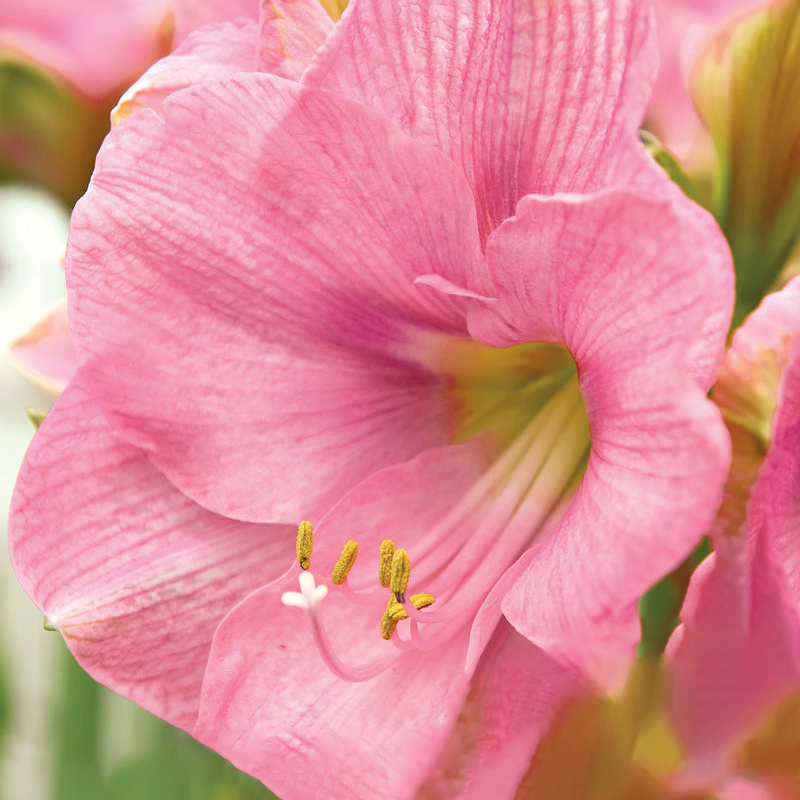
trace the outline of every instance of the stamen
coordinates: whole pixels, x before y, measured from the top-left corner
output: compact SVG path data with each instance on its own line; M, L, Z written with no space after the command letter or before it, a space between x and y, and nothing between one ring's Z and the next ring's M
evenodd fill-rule
M398 622L408 617L401 603L396 600L395 595L390 595L386 609L380 623L382 638L387 641L392 639Z
M337 585L341 585L345 580L349 572L355 563L358 552L358 543L350 539L343 547L341 555L333 569L332 578L332 582Z
M399 603L405 603L405 592L407 588L410 575L410 560L406 550L401 549L395 551L391 565L390 588Z
M313 528L310 522L306 521L302 521L298 528L296 544L296 553L298 562L303 570L308 570L310 566L310 559L313 547Z
M392 562L395 551L395 546L393 541L387 539L382 541L380 548L379 575L379 582L382 587L388 588L391 580L391 570Z
M396 595L392 594L389 598L385 612L381 621L381 634L384 639L389 640L393 637L397 624L401 621L409 618L409 613L402 603L397 600ZM410 597L411 602L416 610L428 607L434 603L435 599L432 595L425 593L416 593Z
M414 593L410 598L413 605L417 610L431 606L435 602L435 598L431 595L426 593Z

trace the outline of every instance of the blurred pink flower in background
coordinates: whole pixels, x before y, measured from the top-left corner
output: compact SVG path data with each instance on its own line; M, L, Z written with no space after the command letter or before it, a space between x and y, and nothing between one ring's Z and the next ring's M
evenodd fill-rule
M32 119L27 118L27 105L17 108L10 102L0 123L0 177L6 169L11 177L38 181L71 201L84 192L96 151L109 128L109 111L119 104L118 116L129 113L132 103L154 102L149 95L163 96L178 87L213 76L204 57L210 46L228 71L244 62L243 47L248 47L246 68L251 68L254 52L253 38L243 46L234 34L225 35L227 26L218 24L239 20L238 28L255 36L258 0L126 0L112 3L95 0L65 3L60 0L8 1L0 12L0 53L3 67L15 74L21 69L43 71L52 81L64 81L78 100L66 98L64 105L42 106ZM11 358L27 377L55 393L62 390L77 365L69 329L66 302L51 310L11 344ZM158 62L154 75L142 73L170 49L170 42L177 48L176 55ZM184 44L194 29L210 26ZM137 85L120 100L120 95L138 78ZM54 114L40 113L49 106Z
M647 118L647 126L682 160L690 158L704 128L690 96L690 77L693 59L706 42L744 9L766 4L763 0L666 0L654 0L660 57L659 69Z
M336 797L513 797L552 714L577 687L616 685L634 657L638 596L686 557L715 515L728 465L728 438L707 393L723 353L733 299L730 254L712 218L685 198L648 159L637 137L655 67L648 13L638 2L575 0L545 7L484 2L387 3L355 0L335 28L312 1L264 3L258 23L239 21L200 30L133 87L99 156L91 187L73 214L67 272L78 369L35 438L18 481L11 523L12 558L24 586L91 675L210 745L285 798ZM377 581L379 547L389 537L410 554L411 591L435 595L434 605L419 611L409 603L390 642L380 636L390 591ZM297 584L293 531L304 517L318 523L311 570L328 594L305 572L303 594L288 597L309 616L280 602ZM343 587L327 580L347 539L358 540L361 554Z
M76 357L68 320L66 300L57 305L24 334L18 337L11 343L10 352L12 360L21 372L33 382L56 394L63 390L76 368Z
M100 0L5 0L0 11L0 72L3 82L3 105L0 114L0 179L32 181L51 190L71 206L86 188L96 152L109 127L108 113L124 90L160 57L168 53L173 45L179 45L197 26L242 17L257 18L259 0Z
M45 67L63 78L81 94L96 101L106 100L109 95L120 91L167 51L170 39L172 0L121 0L111 3L100 0L71 0L67 3L50 0L6 0L0 13L0 47Z
M667 653L673 683L671 709L688 757L686 782L706 783L737 770L741 746L776 709L779 702L800 690L800 438L800 279L795 279L779 292L769 295L734 336L713 395L728 425L733 440L733 461L720 514L712 532L714 552L693 575L679 627Z

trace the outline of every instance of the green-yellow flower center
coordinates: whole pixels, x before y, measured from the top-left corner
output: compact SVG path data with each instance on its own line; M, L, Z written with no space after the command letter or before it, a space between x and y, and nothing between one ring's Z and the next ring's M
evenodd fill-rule
M498 455L517 448L524 450L508 467L512 470L526 467L539 475L545 467L556 470L568 482L561 487L567 494L577 486L585 470L590 444L589 426L575 363L565 347L544 343L523 344L503 349L493 348L470 341L457 341L449 344L442 352L439 369L451 382L451 396L455 418L454 444L482 435L488 436Z

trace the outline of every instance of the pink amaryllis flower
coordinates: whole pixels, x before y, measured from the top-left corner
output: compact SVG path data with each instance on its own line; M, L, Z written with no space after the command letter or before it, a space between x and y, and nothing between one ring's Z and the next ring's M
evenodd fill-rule
M194 30L202 26L242 17L255 19L258 14L258 0L122 0L112 3L100 0L6 0L0 13L0 48L7 59L12 54L40 65L62 78L83 96L97 102L114 101L121 91L170 48L170 43L179 44Z
M698 147L703 128L690 94L690 77L693 62L704 44L729 21L748 7L757 7L765 4L765 0L655 0L656 15L660 56L659 70L647 119L648 125L681 160L691 158Z
M638 2L577 0L544 6L510 3L355 0L302 70L289 75L238 69L171 93L121 119L100 153L91 187L73 215L67 270L78 370L41 428L21 472L12 512L11 553L22 583L91 675L206 742L286 798L335 797L514 797L550 716L576 684L616 681L637 639L636 600L646 588L683 559L714 516L728 462L727 438L718 413L705 396L722 354L733 298L728 248L710 217L683 197L646 158L637 135L654 70L648 15ZM306 19L311 3L264 3L261 22ZM299 549L305 573L294 559L298 521L312 520L317 542ZM358 542L359 554L345 578L340 557ZM275 29L259 24L260 43Z
M137 0L114 4L96 0L73 4L43 0L33 3L10 3L0 14L0 49L58 75L98 106L91 112L101 137L95 142L78 140L79 160L63 151L65 131L58 132L57 120L37 118L38 127L55 127L54 147L45 154L35 141L41 131L28 129L32 142L13 131L0 138L0 159L14 163L14 171L28 178L40 178L55 192L65 189L61 166L68 161L66 181L77 194L84 191L100 140L108 130L108 113L115 104L114 119L141 105L151 105L176 88L240 69L253 69L258 53L262 62L271 57L270 65L292 63L281 35L291 27L291 13L278 21L261 20L265 35L256 48L257 0ZM56 393L62 390L76 366L65 300L12 342L10 349L12 359L28 378ZM147 69L165 51L170 37L176 47L173 53ZM325 12L319 8L319 28L324 31ZM305 39L303 53L313 46ZM120 95L136 77L135 85Z
M4 102L0 112L0 179L33 181L62 197L71 206L85 190L97 150L108 129L108 113L126 88L155 61L201 26L242 17L256 20L259 0L35 0L4 0L0 13L0 56L4 72Z
M693 575L682 616L683 624L676 632L668 652L672 686L671 711L688 756L687 782L707 786L742 769L742 745L790 694L800 692L800 604L797 600L800 576L800 324L800 278L793 279L784 289L767 297L736 334L721 370L714 396L730 429L734 446L732 465L720 514L713 529L714 553ZM779 785L782 779L766 770L762 777ZM796 757L782 767L797 774ZM776 772L781 773L781 759L777 753Z

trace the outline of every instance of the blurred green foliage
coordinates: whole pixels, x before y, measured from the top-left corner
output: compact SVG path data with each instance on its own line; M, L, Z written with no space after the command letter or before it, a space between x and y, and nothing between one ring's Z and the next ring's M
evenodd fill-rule
M141 742L141 753L116 765L107 775L102 762L102 741L116 733L103 727L101 711L105 698L110 692L87 675L66 651L63 660L61 690L62 705L56 712L56 737L57 746L53 800L277 800L276 796L254 779L238 771L226 761L187 735L134 706L130 712L140 716L138 729L145 732L146 741Z

